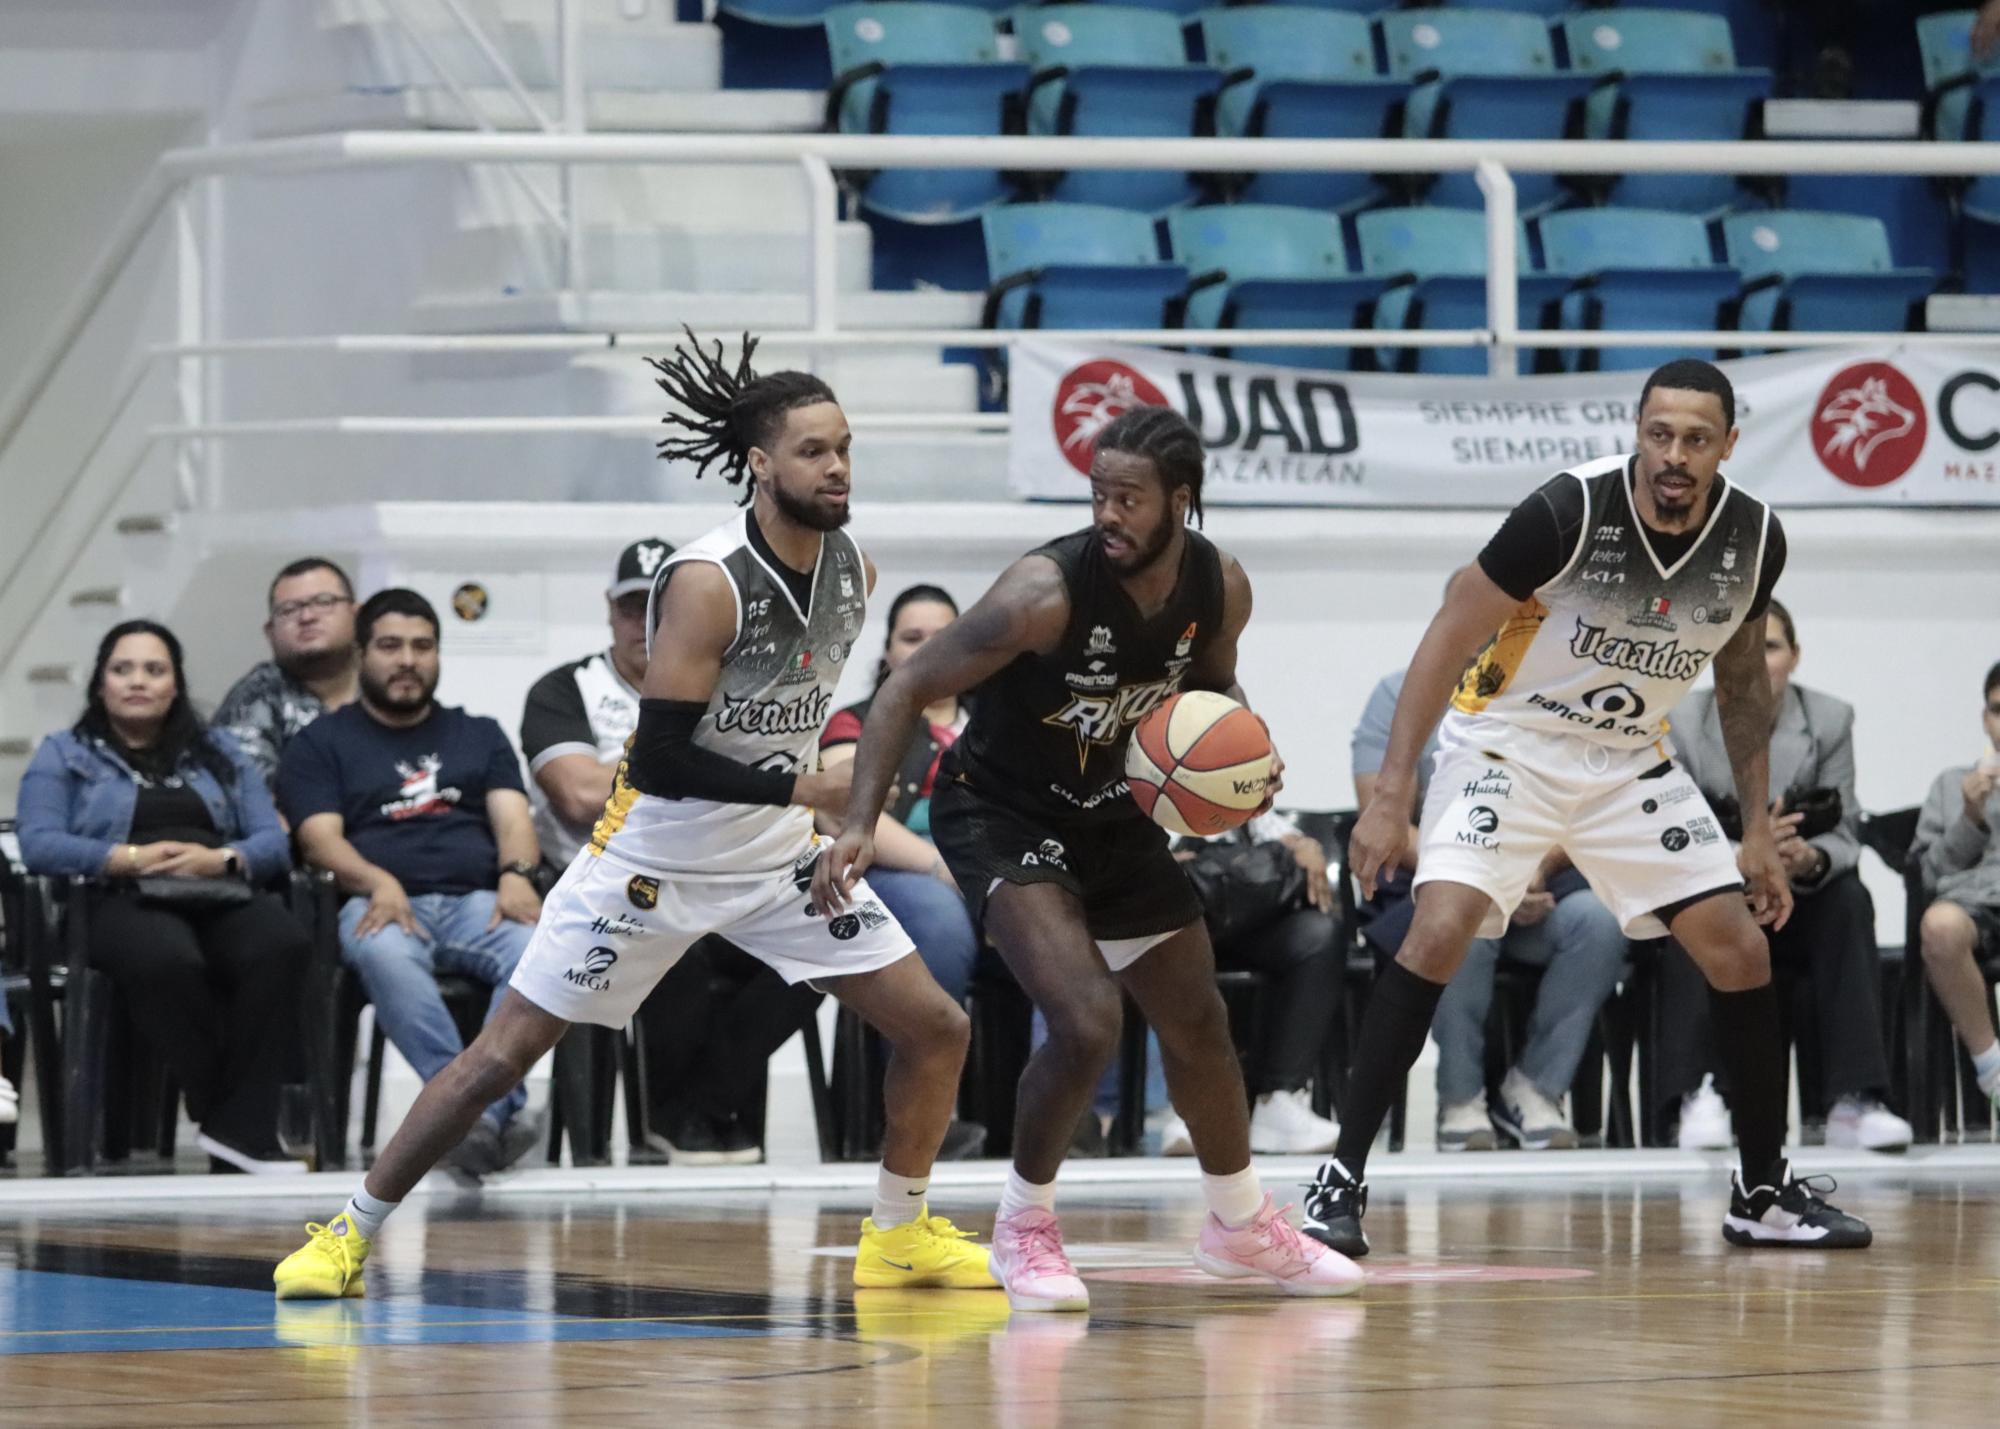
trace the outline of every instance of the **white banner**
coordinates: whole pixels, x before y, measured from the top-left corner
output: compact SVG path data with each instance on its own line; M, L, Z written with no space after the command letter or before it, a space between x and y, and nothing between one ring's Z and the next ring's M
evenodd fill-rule
M1322 372L1235 362L1151 349L1097 347L1037 338L1010 346L1010 485L1016 494L1035 499L1086 500L1089 459L1097 430L1133 405L1169 405L1191 418L1210 453L1203 498L1210 505L1360 505L1506 507L1566 465L1632 448L1643 371L1507 379ZM1887 339L1880 349L1800 352L1724 363L1735 389L1741 438L1724 471L1748 489L1780 506L2000 504L2000 349L1904 346Z

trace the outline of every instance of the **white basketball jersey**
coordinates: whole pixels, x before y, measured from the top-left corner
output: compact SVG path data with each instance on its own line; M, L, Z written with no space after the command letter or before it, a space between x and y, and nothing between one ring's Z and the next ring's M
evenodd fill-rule
M817 751L841 674L866 615L866 573L860 551L850 536L838 531L824 534L806 609L800 609L783 577L771 569L749 540L747 510L672 554L656 579L651 608L674 567L697 560L718 566L728 579L736 602L736 631L723 659L718 682L693 738L697 745L756 769L803 773L817 767ZM634 868L679 879L748 879L790 869L811 843L813 812L802 806L749 805L653 796L633 789L622 764L612 794L594 831L589 850Z
M1616 748L1642 747L1665 733L1665 714L1682 700L1706 665L1740 627L1757 589L1768 528L1769 508L1731 483L1722 486L1695 544L1669 567L1661 564L1633 505L1627 483L1627 456L1614 454L1566 473L1583 486L1584 522L1568 564L1507 621L1462 678L1452 704L1458 712L1490 714L1526 728L1577 734Z

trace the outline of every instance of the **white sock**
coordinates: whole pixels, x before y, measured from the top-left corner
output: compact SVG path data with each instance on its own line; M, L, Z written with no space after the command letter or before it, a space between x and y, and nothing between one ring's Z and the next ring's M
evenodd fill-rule
M378 1235L384 1222L400 1203L383 1201L369 1195L364 1189L359 1189L347 1204L343 1212L358 1232L365 1238L372 1240Z
M1978 1085L1983 1092L1992 1097L2000 1086L2000 1041L1996 1041L1982 1053L1974 1055L1972 1059Z
M879 1169L872 1218L877 1230L884 1230L911 1222L924 1210L929 1182L928 1174L921 1178L908 1178L895 1175L884 1166Z
M1040 1209L1053 1213L1055 1201L1055 1182L1040 1184L1028 1182L1015 1170L1010 1168L997 1214L1001 1220L1030 1209Z
M1236 1229L1248 1224L1262 1208L1265 1199L1258 1174L1253 1165L1225 1176L1202 1172L1203 1192L1209 1208L1226 1227Z

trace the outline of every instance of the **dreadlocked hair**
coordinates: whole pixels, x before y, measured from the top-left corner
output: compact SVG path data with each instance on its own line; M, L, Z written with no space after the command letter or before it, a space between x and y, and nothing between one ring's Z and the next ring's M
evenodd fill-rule
M686 344L676 344L671 357L646 359L659 375L655 381L679 410L669 411L662 421L687 435L665 437L656 444L660 459L694 461L697 480L715 467L730 485L743 485L742 504L750 503L755 483L748 478L750 449L768 445L781 429L785 414L796 408L837 400L829 385L814 375L791 370L759 375L750 365L758 340L745 332L734 368L727 364L720 339L707 351L688 327Z
M1162 406L1140 406L1129 409L1104 427L1097 438L1096 449L1142 457L1150 461L1169 495L1177 487L1187 487L1190 495L1190 513L1197 528L1203 524L1202 489L1207 457L1198 432L1180 413Z

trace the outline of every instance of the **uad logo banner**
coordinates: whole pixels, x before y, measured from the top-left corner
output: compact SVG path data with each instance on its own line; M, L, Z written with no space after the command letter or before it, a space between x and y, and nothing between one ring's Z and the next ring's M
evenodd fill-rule
M1066 461L1081 474L1088 475L1098 437L1113 421L1140 406L1175 408L1194 425L1210 455L1210 477L1231 481L1319 482L1358 478L1358 463L1347 463L1346 477L1330 461L1353 454L1359 446L1359 425L1347 385L1319 374L1218 371L1212 364L1171 364L1171 354L1161 354L1160 382L1132 362L1098 357L1070 367L1057 381L1049 415L1054 440Z

